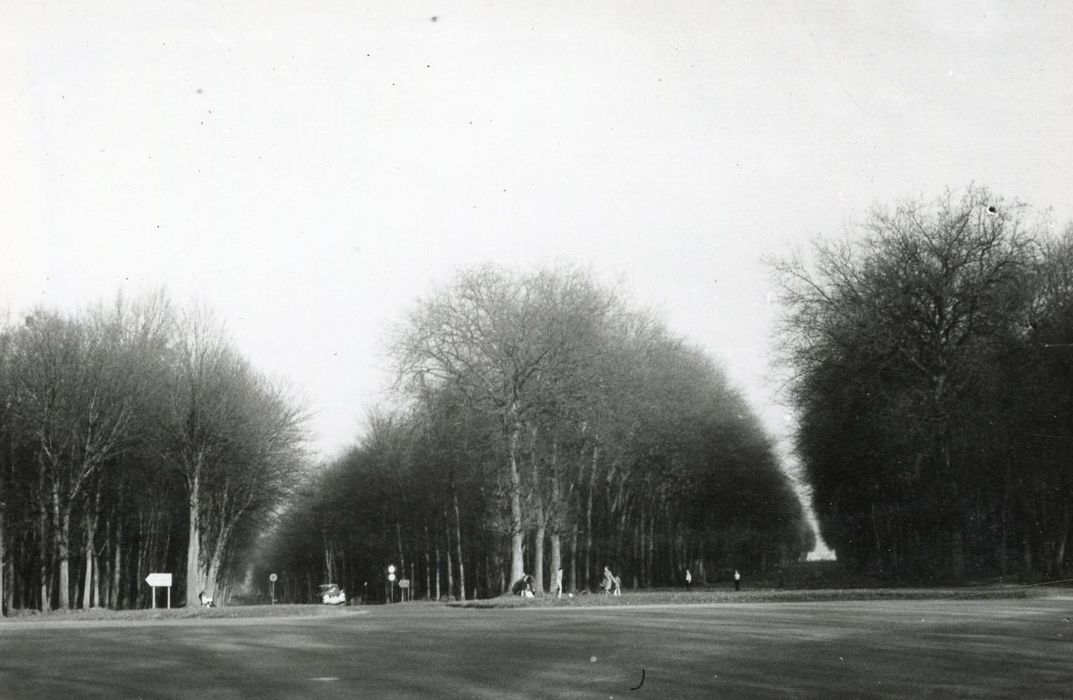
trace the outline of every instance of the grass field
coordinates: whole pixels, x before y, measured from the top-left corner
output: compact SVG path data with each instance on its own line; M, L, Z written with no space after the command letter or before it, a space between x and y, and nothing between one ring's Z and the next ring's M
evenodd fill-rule
M977 587L923 588L913 587L891 588L870 587L864 588L785 589L775 588L744 589L740 591L710 588L698 588L692 592L676 589L633 591L620 596L609 596L602 594L589 594L560 597L546 596L531 598L507 595L494 598L451 603L456 606L475 608L578 607L609 606L629 606L659 604L681 604L783 602L859 601L872 600L1011 599L1031 598L1052 595L1056 590L1047 587L1015 585L990 585Z
M462 698L898 697L1069 698L1073 689L1073 598L1033 593L1032 597L958 597L765 601L737 602L666 601L657 596L625 595L612 605L602 600L553 604L545 599L523 607L471 608L426 603L362 607L283 606L202 611L154 611L150 620L102 614L101 620L63 614L0 622L0 698L94 697L249 698L457 697ZM502 606L518 601L497 599Z

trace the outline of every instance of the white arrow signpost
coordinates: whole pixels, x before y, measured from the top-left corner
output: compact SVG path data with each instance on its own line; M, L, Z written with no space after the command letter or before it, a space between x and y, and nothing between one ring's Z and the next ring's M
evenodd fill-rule
M152 587L152 607L156 608L156 593L155 591L157 587L167 587L167 606L170 610L170 589L172 585L172 573L151 573L146 577L145 582Z

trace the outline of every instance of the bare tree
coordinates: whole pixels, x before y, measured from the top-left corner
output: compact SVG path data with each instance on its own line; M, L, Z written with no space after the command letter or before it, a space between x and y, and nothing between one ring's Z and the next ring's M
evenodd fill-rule
M118 378L121 367L109 338L98 329L54 314L37 312L28 318L19 333L15 396L17 409L24 429L35 436L40 491L38 496L43 518L46 512L50 515L58 575L58 604L62 609L70 606L70 560L71 518L80 498L99 469L122 449L133 414L131 397L121 391ZM47 580L42 579L42 609L48 609Z
M292 477L301 462L304 414L289 397L254 371L228 344L223 329L205 309L195 309L180 319L174 364L168 385L165 455L182 475L186 486L189 519L186 564L186 604L197 605L201 592L213 597L235 532L242 519L271 508L284 496Z

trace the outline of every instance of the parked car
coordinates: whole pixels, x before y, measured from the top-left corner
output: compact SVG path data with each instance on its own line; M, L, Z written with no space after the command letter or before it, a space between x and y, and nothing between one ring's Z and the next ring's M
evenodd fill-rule
M323 604L334 605L346 604L347 600L345 590L333 583L323 584L319 586L319 594Z

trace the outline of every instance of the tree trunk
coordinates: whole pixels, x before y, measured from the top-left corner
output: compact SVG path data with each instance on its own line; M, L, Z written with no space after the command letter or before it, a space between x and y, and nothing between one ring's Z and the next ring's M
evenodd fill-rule
M14 608L15 603L16 585L13 574L14 569L9 552L0 566L0 580L4 581L3 591L3 595L0 599L0 610L10 613ZM19 607L27 607L25 604Z
M544 578L544 543L546 532L543 525L538 525L533 536L533 579L534 593L539 595L545 593Z
M637 555L639 574L642 587L650 587L649 572L647 564L647 543L646 518L647 508L643 507L640 510L636 530L636 534L638 546Z
M448 534L448 546L446 550L447 596L452 599L454 589L453 566L452 555L449 542L450 538Z
M142 574L146 572L147 546L148 548L146 532L148 516L139 513L138 522L139 531L137 540L138 544L135 552L131 554L132 559L136 556L135 566L133 572L136 583L130 593L131 607L142 607L146 587L142 586L140 580Z
M557 533L553 533L549 538L550 552L549 573L552 583L550 588L555 589L554 582L558 580L558 573L562 566L561 539Z
M438 601L442 600L441 583L441 555L438 543L435 547L435 600Z
M578 527L576 521L571 526L569 539L570 545L569 574L569 590L576 593L579 589L578 586L578 558L577 554L578 548Z
M59 485L54 481L51 488L51 508L50 512L56 568L59 578L57 605L58 609L67 609L69 605L69 570L68 566L69 554L62 522L64 518L60 504Z
M1052 576L1057 579L1061 579L1064 574L1064 555L1071 523L1070 509L1067 503L1063 503L1061 507L1061 513L1057 535L1051 563Z
M107 608L111 607L111 570L113 542L112 537L112 522L106 519L102 535L100 548L97 553L94 565L95 571L95 598L97 606Z
M336 578L335 558L332 545L326 533L322 531L322 539L325 567L326 583L337 583Z
M396 541L399 563L397 576L402 579L406 574L406 563L401 536L401 525L398 519L396 519Z
M561 538L562 520L561 488L559 482L557 441L552 442L551 465L550 502L548 507L547 520L549 524L550 568L549 573L552 581L558 580L558 573L562 566Z
M1021 542L1022 558L1022 577L1027 580L1033 576L1034 570L1033 539L1032 534L1033 530L1038 530L1039 526L1038 516L1035 503L1031 501L1027 495L1022 495L1023 500L1021 506L1022 518L1026 526L1022 528Z
M65 610L71 608L70 585L70 551L69 547L70 525L70 512L65 509L61 512L59 501L58 490L54 490L53 512L59 579L58 589L59 587L58 608Z
M117 513L116 517L115 532L115 543L113 553L113 562L111 597L111 607L119 610L122 606L122 590L121 586L122 578L123 542L123 535L122 520Z
M94 542L96 526L96 517L90 514L87 508L87 512L84 516L84 525L86 530L84 555L85 559L85 574L83 584L82 609L90 609L93 605L93 587L96 577L96 573L94 568L95 550Z
M429 532L427 522L424 526L425 534L425 549L424 553L425 573L425 595L426 599L430 599L432 595L431 572L431 562Z
M1010 464L1008 458L1005 464L1003 495L1001 513L1001 539L997 555L999 559L1000 569L1000 573L1002 577L1006 577L1008 573L1008 560L1007 553L1009 533L1009 519L1010 483Z
M509 495L510 517L510 580L507 584L508 588L516 581L522 578L524 574L524 567L523 550L524 536L521 500L521 480L517 457L521 425L515 421L512 430L509 443L509 477L510 491Z
M620 578L625 579L628 569L629 552L630 548L625 545L625 536L627 532L628 524L627 513L628 515L628 509L624 507L621 512L615 536L615 555L617 564L620 569Z
M194 467L193 475L189 482L188 525L188 543L186 559L186 607L198 607L200 603L199 595L203 589L203 582L201 578L200 525L200 471L201 465L200 457Z
M0 490L0 617L5 616L8 590L5 584L5 576L7 569L6 537L5 524L5 511L3 505L3 494Z
M93 574L91 584L93 594L90 603L91 608L100 607L102 599L101 592L102 577L100 567L100 562L96 551L94 550L92 554L93 568Z
M544 578L544 543L546 532L545 512L543 506L539 474L536 459L531 456L533 487L533 505L536 528L534 536L533 559L533 579L536 595L545 593Z
M630 539L631 544L630 549L631 567L633 570L633 588L644 588L643 567L644 538L639 521L632 524L632 531Z
M586 532L584 573L584 585L586 589L591 589L593 568L593 511L596 476L599 451L599 446L595 445L593 449L591 468L588 486L586 510L586 521L585 526Z
M871 504L870 514L873 533L876 561L876 565L881 572L886 568L885 566L883 550L882 546L880 529L877 514L877 506L874 500Z
M460 600L466 600L465 579L465 570L463 556L463 550L461 537L460 520L460 516L457 496L457 492L453 487L452 481L452 492L453 506L455 517L455 541L457 549Z
M454 587L453 558L451 542L451 528L449 511L445 502L443 511L444 519L444 534L446 542L445 554L446 558L446 584L447 592L446 594L449 599L454 596Z
M39 562L38 566L40 607L41 612L46 613L51 611L51 601L49 581L47 528L45 522L48 516L42 511L40 527L41 532L39 540Z
M217 600L217 584L220 578L224 550L226 546L225 534L221 533L217 540L207 566L201 574L202 584L208 598L213 599L214 603L218 605L224 603L223 599Z
M39 559L38 565L40 606L40 610L46 613L51 610L51 603L49 581L49 567L48 528L49 516L45 498L45 470L39 463L38 474L39 479L38 486L38 523L39 535L38 539Z
M156 527L164 531L163 538L163 546L158 550L158 558L155 560L158 564L157 569L162 570L166 568L166 564L170 559L171 533L171 529L164 524L167 522L167 516L162 511L158 511L156 518L157 522Z
M964 579L966 568L965 562L964 541L963 534L959 528L951 534L951 576L957 581Z
M649 515L647 543L647 578L649 587L657 585L654 577L655 567L655 549L656 519L655 514L650 512Z

